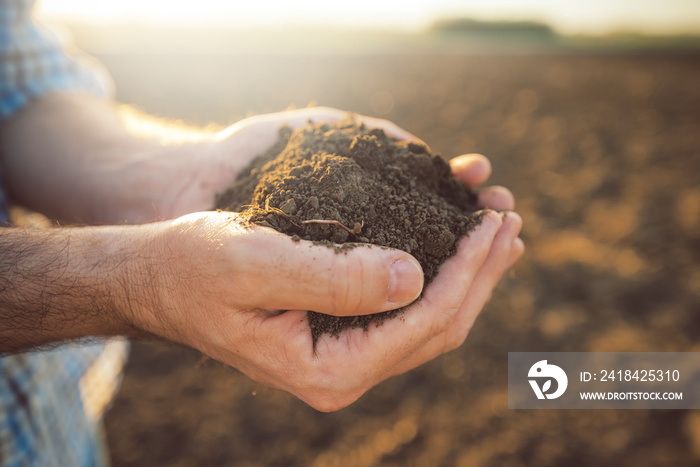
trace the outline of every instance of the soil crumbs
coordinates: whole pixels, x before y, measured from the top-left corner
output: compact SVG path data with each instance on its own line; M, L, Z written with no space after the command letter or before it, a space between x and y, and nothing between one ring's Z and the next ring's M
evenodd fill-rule
M453 177L448 163L438 155L434 155L423 145L395 140L377 128L367 128L349 116L337 124L312 123L293 131L287 127L280 128L278 141L263 154L254 159L241 173L233 185L217 197L215 208L243 213L251 223L269 227L298 239L319 242L335 248L337 252L365 243L400 249L413 255L420 263L424 272L426 285L436 276L440 265L456 252L457 240L474 229L481 219L476 203L476 195ZM399 310L372 315L341 318L309 311L308 318L314 343L325 332L337 337L342 330L349 327L367 328L373 322L379 325L387 318L395 316Z

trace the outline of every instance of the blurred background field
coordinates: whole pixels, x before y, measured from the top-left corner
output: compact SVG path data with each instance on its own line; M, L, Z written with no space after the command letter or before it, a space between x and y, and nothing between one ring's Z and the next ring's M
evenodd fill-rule
M443 22L421 32L342 32L323 40L328 31L299 33L210 29L204 33L175 27L73 25L79 46L96 55L114 76L119 100L155 114L197 124L229 124L247 115L317 104L388 118L420 137L447 159L466 152L484 152L494 164L493 183L508 186L516 196L516 210L523 216L526 255L497 289L463 347L416 370L377 386L352 406L337 413L321 414L283 392L260 386L239 373L188 350L157 343L135 343L121 392L105 420L114 466L361 466L536 466L700 465L700 413L693 411L516 411L507 409L507 353L515 351L700 351L700 56L694 31L658 35L606 32L565 34L525 18L525 23Z

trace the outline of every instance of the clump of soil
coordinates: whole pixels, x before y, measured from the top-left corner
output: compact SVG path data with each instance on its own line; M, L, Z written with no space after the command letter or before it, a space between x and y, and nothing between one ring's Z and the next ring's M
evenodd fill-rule
M294 131L286 127L280 128L278 141L263 154L254 159L241 173L232 186L217 196L215 208L243 213L252 223L269 227L298 239L320 242L336 247L337 251L366 243L401 249L413 255L420 263L424 272L426 285L436 276L439 266L456 252L456 241L475 227L480 221L475 194L454 178L447 162L437 155L432 155L425 146L409 142L396 141L377 128L369 129L349 118L336 124L310 123ZM309 312L308 318L314 342L325 332L337 337L342 330L349 327L367 328L372 322L379 324L386 318L396 315L396 310L376 315L353 317L338 317Z

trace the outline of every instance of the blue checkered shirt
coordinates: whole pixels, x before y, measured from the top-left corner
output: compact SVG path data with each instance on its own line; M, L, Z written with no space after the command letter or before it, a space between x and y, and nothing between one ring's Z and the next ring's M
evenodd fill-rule
M0 466L99 466L108 464L101 423L102 414L116 390L127 351L127 343L120 339L96 340L90 343L70 343L45 351L34 351L0 358ZM103 96L111 93L111 84L107 75L75 54L69 54L56 36L32 20L33 0L0 0L0 125L19 111L32 100L50 92L76 90L92 92ZM0 185L0 224L7 222L6 197Z

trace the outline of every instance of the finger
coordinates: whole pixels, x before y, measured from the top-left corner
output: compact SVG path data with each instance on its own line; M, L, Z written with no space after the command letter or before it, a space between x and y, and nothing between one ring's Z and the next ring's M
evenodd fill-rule
M289 310L308 310L339 316L350 316L370 314L402 307L414 301L421 293L423 286L423 272L417 260L406 252L364 245L340 251L337 246L333 247L319 246L307 241L293 241L290 237L263 227L255 227L244 243L237 247L236 260L242 265L237 278L238 288L244 295L241 299L249 306L255 308Z
M520 257L524 254L525 248L524 243L521 238L517 237L513 241L513 243L511 247L511 251L509 256L506 269L508 269L514 265Z
M478 195L478 200L477 204L479 207L497 210L513 210L515 207L515 202L513 194L507 188L500 186L491 186L479 190Z
M506 212L504 218L504 224L498 235L494 241L488 257L476 276L469 290L452 326L453 336L452 342L448 342L448 346L454 348L461 345L483 307L491 297L494 288L508 267L513 245L522 227L522 219L516 212Z
M480 154L466 154L454 158L450 160L450 164L454 176L468 186L473 187L484 183L489 177L492 171L492 167L488 159L484 156Z

